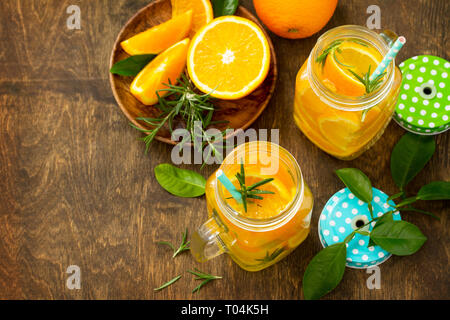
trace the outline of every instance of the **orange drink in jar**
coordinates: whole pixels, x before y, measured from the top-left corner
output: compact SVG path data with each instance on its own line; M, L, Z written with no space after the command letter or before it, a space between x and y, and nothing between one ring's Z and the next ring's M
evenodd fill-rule
M248 271L259 271L276 263L285 257L304 241L310 231L310 222L313 204L313 197L303 178L300 168L291 154L276 144L260 141L242 144L229 154L217 172L207 180L206 193L207 206L210 219L205 223L193 234L191 242L191 252L198 261L205 261L213 258L223 253L228 253L239 266ZM220 182L217 177L218 172L223 172L237 189L242 188L237 177L244 170L244 178L246 187L270 180L254 190L259 190L255 197L248 198L245 207L242 201L237 201Z
M394 42L396 36L392 33L378 34L364 27L351 25L334 28L320 37L309 57L299 71L296 80L294 108L294 118L297 125L306 136L321 149L339 159L348 160L354 159L370 148L382 135L393 114L398 96L402 79L401 73L393 61L386 69L385 74L373 81L368 81L368 77L374 72L390 48L390 44Z

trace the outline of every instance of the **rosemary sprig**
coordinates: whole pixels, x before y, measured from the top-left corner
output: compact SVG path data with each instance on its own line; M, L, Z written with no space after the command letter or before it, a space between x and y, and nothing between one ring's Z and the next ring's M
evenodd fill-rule
M279 248L275 250L274 251L272 254L269 254L269 252L266 252L266 256L264 258L260 259L256 259L256 261L260 261L262 265L263 264L269 263L275 260L279 255L285 251L285 248Z
M370 80L371 72L371 65L369 65L368 72L361 76L349 69L347 69L348 71L354 75L356 79L360 81L365 87L366 91L367 94L371 93L375 91L381 86L383 79L384 75L386 75L386 72L383 73L374 78L375 79ZM363 123L367 114L370 110L371 108L367 109L365 109L362 113L361 118L361 120Z
M349 39L346 41L350 41L358 44L365 47L369 47L370 46L366 43L360 40L356 39Z
M258 188L263 185L268 183L274 180L273 178L267 178L255 183L248 188L245 184L245 171L243 162L241 162L241 170L235 175L240 185L240 190L237 191L241 194L242 203L246 212L247 212L249 199L254 199L263 200L262 195L267 194L276 194L270 191L260 190Z
M333 52L333 57L336 62L344 67L350 68L354 68L355 66L345 64L339 60L336 54L336 52L341 53L342 51L337 47Z
M369 68L367 72L361 76L349 69L347 70L354 75L356 79L360 81L365 87L366 91L367 94L371 93L378 89L381 86L384 75L386 75L386 72L383 73L379 75L372 80L370 80L371 72L371 65L369 65Z
M159 287L160 288L155 288L154 291L159 291L171 285L177 281L183 276L180 275L176 277Z
M335 47L336 48L343 43L343 40L336 40L332 42L331 42L329 46L325 49L324 49L319 57L316 58L316 63L318 63L322 65L323 68L325 64L327 58L330 53L334 52Z
M189 247L190 241L186 241L187 239L188 230L187 227L183 235L182 242L177 250L176 248L175 248L171 242L165 241L156 242L161 245L166 245L170 247L174 252L172 258L174 258L181 253L187 251L191 250L190 249Z
M193 289L192 293L199 292L200 289L205 285L211 281L216 280L222 279L222 277L220 276L216 276L205 273L197 269L195 269L195 271L188 270L188 272L196 276L195 280L203 280L200 285Z
M347 65L343 63L337 58L336 53L336 52L341 53L341 51L339 47L344 41L345 40L336 40L332 42L331 42L329 46L325 49L324 49L319 57L316 58L316 62L320 64L324 67L327 58L330 53L332 53L334 58L336 62L345 67L351 68L355 67L353 66ZM353 42L365 47L370 47L365 43L357 39L346 39L345 41Z
M185 128L189 131L191 139L197 151L202 151L205 146L209 146L211 150L210 154L214 156L221 156L219 150L219 146L215 145L215 137L205 131L209 125L220 123L216 121L212 121L212 117L215 110L212 100L211 93L207 94L198 94L190 79L183 73L178 80L178 85L166 84L167 88L156 91L158 102L155 106L162 112L157 118L150 118L142 117L135 119L144 122L153 128L151 129L143 129L139 128L133 124L130 126L148 135L140 139L146 143L146 153L148 152L150 144L154 139L161 128L167 124L171 133L174 129L174 119L178 116L185 124ZM189 141L184 139L181 143L181 146ZM161 93L166 93L165 97L161 97ZM223 136L226 133L222 132Z

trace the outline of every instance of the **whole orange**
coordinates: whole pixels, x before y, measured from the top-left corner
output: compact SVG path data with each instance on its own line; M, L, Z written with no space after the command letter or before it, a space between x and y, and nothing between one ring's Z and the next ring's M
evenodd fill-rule
M331 18L336 8L338 0L252 0L258 16L262 21L271 31L279 36L292 39L305 38L310 36L321 30Z

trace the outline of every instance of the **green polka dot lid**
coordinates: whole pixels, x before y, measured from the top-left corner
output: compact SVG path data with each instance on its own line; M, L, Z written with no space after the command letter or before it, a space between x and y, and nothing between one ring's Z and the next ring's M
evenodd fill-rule
M444 132L450 128L450 83L449 79L450 67L450 63L444 59L435 56L427 55L422 55L413 57L401 63L399 66L402 72L403 78L398 101L394 115L394 120L405 129L414 133L426 135L434 135Z
M356 229L368 224L372 219L367 204L360 200L346 188L333 195L326 204L320 216L318 229L321 242L325 248L336 243L343 242L346 237ZM359 234L356 234L352 240L347 245L347 249L346 266L354 268L369 268L382 263L389 259L391 254L378 246L368 246L371 237ZM373 199L372 204L374 217L380 217L387 212L391 211L391 207L396 204L392 201L388 201L388 195L373 187ZM369 232L373 229L375 222L373 222L362 229ZM400 213L395 211L393 218L396 221L401 220Z

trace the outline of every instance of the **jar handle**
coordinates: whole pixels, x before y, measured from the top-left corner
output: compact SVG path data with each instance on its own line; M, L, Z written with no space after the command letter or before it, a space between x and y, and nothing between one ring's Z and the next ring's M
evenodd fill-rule
M389 47L392 47L399 36L394 32L390 30L386 29L381 32L380 35L385 42Z
M219 224L214 217L215 212L213 212L213 217L206 221L202 226L198 228L196 232L192 234L190 247L191 252L195 259L199 262L204 262L208 260L212 259L226 252L227 250L224 243L220 237L223 229Z

